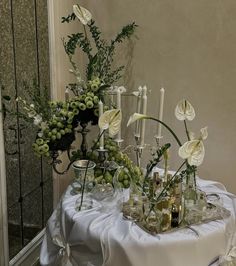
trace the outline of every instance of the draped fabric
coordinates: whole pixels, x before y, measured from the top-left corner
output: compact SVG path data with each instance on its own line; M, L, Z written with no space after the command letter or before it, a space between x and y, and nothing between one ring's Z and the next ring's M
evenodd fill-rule
M216 182L197 179L198 186L207 193L215 193L219 195L224 207L231 211L231 215L228 219L214 221L199 225L195 225L190 228L181 229L174 232L160 234L153 236L145 232L132 222L124 219L119 207L114 200L112 208L107 211L97 202L93 201L93 209L77 212L75 209L75 203L80 195L71 195L71 187L70 185L48 222L47 228L41 250L40 261L42 266L58 265L75 266L165 266L193 266L222 265L228 266L233 265L236 255L235 223L236 205L236 197L232 194L226 191L225 187L221 184Z

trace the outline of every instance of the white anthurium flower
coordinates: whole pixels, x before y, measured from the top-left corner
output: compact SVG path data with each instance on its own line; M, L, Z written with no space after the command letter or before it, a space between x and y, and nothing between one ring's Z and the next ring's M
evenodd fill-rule
M177 119L182 121L188 119L186 120L192 121L195 117L195 111L193 107L190 102L184 99L177 104L177 105L175 109L175 115Z
M128 119L127 127L131 124L135 122L140 119L146 118L149 116L142 114L138 113L134 113L131 117L130 115L129 121Z
M183 159L187 159L187 160L190 166L191 165L198 166L202 164L205 155L205 151L203 143L201 140L190 140L183 144L179 149L179 156Z
M34 118L34 125L39 126L37 125L41 124L42 120L42 117L40 115L36 115Z
M201 133L201 137L200 135L199 139L193 139L194 136L192 132L190 135L190 141L188 141L182 145L179 149L179 156L183 159L187 159L188 163L191 165L198 166L202 164L205 154L205 150L204 145L202 140L204 140L206 139L208 135L207 131L207 127L200 129Z
M87 25L88 23L92 18L92 16L90 12L86 9L85 8L78 5L73 5L73 11L76 16L80 21L83 25Z
M111 109L113 110L109 110L103 113L99 118L98 124L100 129L104 130L108 129L109 134L110 136L114 136L119 132L121 124L122 116L121 110L119 109Z

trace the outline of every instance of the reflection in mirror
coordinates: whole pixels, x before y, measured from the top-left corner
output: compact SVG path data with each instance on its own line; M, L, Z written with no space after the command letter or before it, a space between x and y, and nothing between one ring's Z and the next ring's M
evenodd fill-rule
M52 210L52 175L50 167L41 159L34 156L31 145L34 141L36 129L34 129L18 116L13 116L6 112L4 115L4 131L5 143L6 165L8 222L9 230L9 256L11 260L21 249L29 243L44 226ZM19 110L19 106L13 99L20 97L29 99L29 95L25 95L23 83L32 84L35 78L40 87L47 86L49 89L49 62L47 8L47 0L35 1L37 0L23 0L19 1L13 0L0 0L1 17L0 30L0 58L1 62L0 75L0 82L3 96L9 95L12 100L6 103L7 97L3 101L7 108L15 112Z

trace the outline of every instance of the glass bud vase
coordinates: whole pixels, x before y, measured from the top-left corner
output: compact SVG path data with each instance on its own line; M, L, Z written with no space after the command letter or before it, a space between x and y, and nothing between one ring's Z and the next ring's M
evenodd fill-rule
M196 206L198 197L196 185L195 175L193 172L192 174L187 176L186 178L186 182L183 194L182 204L183 210L183 222L189 224L195 223L195 219L192 214L195 207Z
M73 169L74 169L76 185L73 186L76 186L78 191L81 191L84 183L85 186L85 192L89 192L91 191L93 187L94 175L94 169L96 165L93 161L83 160L78 160L73 163Z

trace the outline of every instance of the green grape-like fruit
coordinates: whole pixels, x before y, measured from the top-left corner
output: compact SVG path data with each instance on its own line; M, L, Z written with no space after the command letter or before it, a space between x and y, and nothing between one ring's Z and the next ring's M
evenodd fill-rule
M124 180L123 182L124 188L128 188L130 186L130 182L128 180Z
M34 144L33 142L32 147L34 151L38 151L39 146L35 143Z
M61 133L58 132L56 135L57 140L58 139L61 139Z
M105 105L104 107L104 111L108 111L109 110L109 106Z
M65 133L71 133L72 131L73 130L69 128L65 128Z
M72 102L71 101L70 106L72 109L77 108L77 103L76 102Z
M61 135L65 135L65 130L61 129L60 131Z
M91 88L92 91L95 92L99 89L99 88L98 84L94 83L92 83Z
M42 146L43 148L44 153L47 153L49 150L49 146L46 144L45 144Z
M69 118L73 118L74 117L74 113L72 112L68 112L68 116Z
M57 103L53 101L51 101L50 103L49 101L49 106L52 108L56 108L57 107Z
M53 128L51 132L52 132L52 134L56 135L57 133L57 129L55 128Z
M51 138L52 134L52 132L48 132L47 136L50 138Z
M79 110L77 109L73 109L73 111L74 115L78 115L79 114Z
M85 94L84 94L80 96L80 100L83 101L85 100L86 96Z
M99 109L95 109L94 111L94 115L97 116L99 116Z
M58 122L57 125L58 128L63 128L65 126L60 122Z
M51 138L52 141L55 141L57 137L55 136L57 135L52 135Z
M89 92L88 91L87 96L93 98L94 97L94 93L93 92Z
M51 122L52 125L56 125L58 121L54 118Z
M42 138L38 138L37 140L36 138L36 144L39 145L39 146L44 144L44 140Z
M98 85L99 87L101 83L101 82L99 78L98 77L94 79L93 82L94 83Z
M72 129L72 125L67 125L67 128Z
M93 107L94 106L92 101L88 101L86 104L86 106L88 109L92 109Z
M96 104L100 103L99 102L99 100L98 96L94 96L93 98L93 102Z
M92 98L90 97L86 97L84 101L85 101L86 104L88 101L92 101Z
M83 111L86 110L86 105L84 103L80 103L79 105L79 109Z
M39 154L42 155L46 152L44 152L44 147L43 146L39 146L38 151Z
M72 124L73 120L73 118L69 118L68 120L67 118L67 123L70 124Z
M107 173L106 171L104 176L106 181L106 182L111 183L112 183L113 178L111 174L107 171Z

